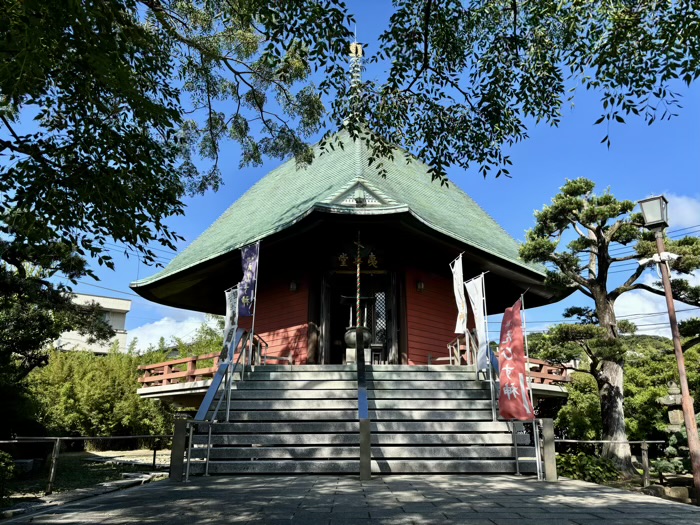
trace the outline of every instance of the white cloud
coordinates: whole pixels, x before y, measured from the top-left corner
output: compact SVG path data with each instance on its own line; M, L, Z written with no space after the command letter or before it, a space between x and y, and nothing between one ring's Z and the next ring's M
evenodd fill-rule
M184 319L177 320L171 317L164 317L157 321L139 326L128 331L128 343L137 338L137 351L144 351L150 345L157 346L161 337L165 339L166 343L172 342L174 337L182 339L186 341L192 339L196 331L206 320L205 314L191 314Z
M683 196L670 193L665 195L669 201L669 216L670 228L674 229L685 228L700 225L700 197Z
M646 291L641 290L624 293L615 303L615 312L618 320L625 319L632 321L638 326L637 335L658 335L670 338L671 334L668 315L664 296L656 295ZM677 318L679 322L688 318L700 316L700 310L694 309L690 306L676 301L675 306L677 313ZM651 285L661 279L654 273L648 271L642 281L646 284ZM689 276L684 276L691 284L696 285L700 284L700 270Z

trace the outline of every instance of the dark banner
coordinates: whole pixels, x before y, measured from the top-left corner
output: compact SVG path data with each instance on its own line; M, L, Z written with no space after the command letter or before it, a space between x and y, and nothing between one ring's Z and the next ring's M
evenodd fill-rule
M239 285L238 302L239 316L253 316L256 284L258 267L259 249L259 242L242 248L241 249L241 254L243 278Z

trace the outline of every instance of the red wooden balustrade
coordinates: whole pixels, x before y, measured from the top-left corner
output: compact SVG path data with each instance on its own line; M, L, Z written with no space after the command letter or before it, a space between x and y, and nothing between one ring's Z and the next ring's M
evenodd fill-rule
M215 373L218 367L220 354L216 353L184 358L148 365L142 365L137 368L144 374L138 380L144 387L168 385L189 382L211 378ZM529 358L531 383L542 384L554 384L570 381L565 367L561 365L554 365L542 360ZM197 368L199 362L213 359L213 365ZM470 362L470 355L462 355L463 360ZM465 348L463 342L461 348Z
M531 383L540 384L553 384L570 381L570 377L568 376L566 367L562 365L554 365L544 360L529 358Z
M142 365L137 368L144 374L138 378L143 387L160 386L189 382L211 378L215 373L218 367L220 355L219 353L212 353L203 355L184 358L148 365ZM212 366L197 367L202 361L214 359Z
M541 384L556 384L570 381L566 367L562 365L555 365L543 360L533 358L529 358L530 379L532 383ZM448 353L451 357L440 357L431 359L435 362L449 360L450 363L471 365L475 363L478 344L470 333L468 342L463 334L447 344Z

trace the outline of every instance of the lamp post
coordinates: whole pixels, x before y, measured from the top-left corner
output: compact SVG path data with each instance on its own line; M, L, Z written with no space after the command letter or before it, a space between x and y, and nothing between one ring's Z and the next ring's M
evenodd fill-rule
M689 392L685 363L676 316L670 281L670 274L667 261L672 257L666 252L663 237L663 231L668 225L668 202L664 196L658 196L639 201L644 217L645 227L654 232L661 271L675 354L678 367L682 401L682 409L686 428L696 496L696 504L700 504L700 443L692 398Z

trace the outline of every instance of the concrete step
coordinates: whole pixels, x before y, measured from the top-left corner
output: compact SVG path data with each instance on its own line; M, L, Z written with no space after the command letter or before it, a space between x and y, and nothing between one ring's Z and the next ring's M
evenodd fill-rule
M266 460L226 461L210 461L209 466L209 474L355 474L359 473L359 460L314 460L302 461ZM204 474L205 468L204 461L191 462L190 473L194 475Z
M209 452L209 460L268 459L307 460L312 459L358 459L360 452L359 446L347 446L342 448L334 447L261 447L229 448L212 448ZM466 459L491 459L500 458L513 459L515 451L513 447L505 446L483 447L463 447L372 447L372 457L378 461L393 458L414 458L429 459L433 458ZM534 458L534 447L521 447L518 451L522 460ZM207 454L206 448L195 448L193 452L192 458L205 458Z
M283 421L220 423L214 424L212 430L213 434L242 433L269 434L274 433L331 433L358 432L358 423L356 419L351 421L335 421L330 426L328 422L298 421ZM510 433L508 424L504 422L444 421L372 421L370 425L372 433L436 433L473 433ZM206 426L202 424L202 432L206 432Z
M330 389L304 389L284 390L278 389L266 390L255 388L257 389L238 389L232 391L232 398L252 400L307 399L350 399L357 400L357 392L353 389L336 390ZM425 389L405 390L368 390L368 399L442 399L446 400L469 399L490 399L490 393L488 389L479 390L475 389L469 390L447 389L443 390Z
M313 459L358 459L360 454L359 444L340 447L326 446L283 447L267 446L227 447L214 447L209 450L209 460L268 459L308 460ZM430 459L436 458L446 459L513 459L516 451L513 446L472 446L412 447L372 446L372 457L378 460L409 458ZM521 458L534 458L535 454L534 447L518 447L518 453ZM206 446L192 449L192 458L205 458L207 454Z
M263 371L278 372L297 371L320 372L330 371L335 372L356 372L357 369L355 364L341 365L299 365L277 364L270 364L266 365L257 365L252 368L253 371ZM445 372L456 372L475 371L474 365L463 366L451 365L375 365L366 364L366 371L394 371L425 372L427 371L440 373Z
M319 380L344 381L357 379L357 373L350 371L309 371L305 370L285 371L271 371L258 369L253 372L245 372L243 381L296 381ZM470 371L456 372L406 371L387 371L367 370L366 375L367 380L377 380L390 381L399 380L422 381L431 381L437 379L441 381L471 381L476 379L475 373Z
M215 446L243 446L247 445L282 446L307 446L330 445L339 447L350 445L359 445L359 428L353 432L345 433L305 434L213 434L211 438L211 444ZM439 446L465 446L477 445L481 447L487 445L512 445L512 435L504 433L500 434L411 434L371 434L371 444L385 446L418 446L422 445ZM208 441L208 435L195 435L192 442L197 445L206 445ZM526 446L529 442L529 437L518 435L518 443Z
M236 385L236 390L301 390L299 389L314 390L318 389L335 390L337 389L344 390L348 389L357 391L357 382L354 380L350 381L320 380L305 380L303 381L242 381Z
M291 411L297 410L301 411L314 410L357 410L357 399L337 399L329 398L323 399L283 400L259 400L237 399L231 399L230 409L238 411L278 410ZM369 409L385 410L490 410L490 401L477 399L443 400L405 399L369 399Z
M314 460L301 461L277 460L249 460L245 461L209 461L209 474L352 474L356 475L359 471L359 460L328 460L324 461ZM424 473L438 474L443 473L468 473L513 474L516 470L515 460L507 460L495 459L485 460L475 459L473 460L420 460L416 461L396 460L373 460L371 464L373 474ZM205 467L203 461L192 461L190 468L190 474L203 474ZM535 467L534 462L520 461L520 472L535 473Z
M374 421L393 420L406 420L437 421L441 420L454 421L486 421L491 419L491 410L483 410L477 409L469 410L379 410L369 409L369 418ZM261 411L253 412L233 410L229 412L229 421L272 421L321 420L332 421L357 419L357 410L324 410L313 409L305 411L284 412L274 411ZM221 411L220 416L224 417Z
M311 380L318 381L355 381L357 378L357 373L352 371L309 371L305 370L285 371L271 371L263 369L257 369L253 372L247 372L244 376L244 382L253 381L307 381Z
M425 474L457 473L470 474L512 474L516 472L516 463L514 459L488 459L458 460L389 460L373 459L372 464L372 473L379 474L398 474L402 473ZM536 473L536 465L534 461L520 461L520 473Z
M445 381L435 378L431 380L423 381L401 380L367 380L367 389L386 390L392 389L397 390L476 390L489 389L488 383L480 381L463 380ZM320 380L316 378L307 380L265 380L243 381L236 384L236 390L271 390L326 389L330 390L337 389L351 389L357 391L357 380Z
M356 370L355 365L307 366L281 365L260 366L248 371L232 392L228 422L218 422L211 425L212 436L208 437L208 424L201 424L193 439L191 474L202 473L205 468L201 459L210 454L210 474L273 474L298 473L357 474L359 470L359 433ZM515 473L513 437L508 422L492 421L489 383L475 380L474 368L440 365L409 367L402 365L375 365L366 367L372 450L372 470L376 473ZM518 434L519 456L535 455L527 435ZM226 403L222 402L218 415L223 418ZM521 465L521 471L529 472L526 462Z

